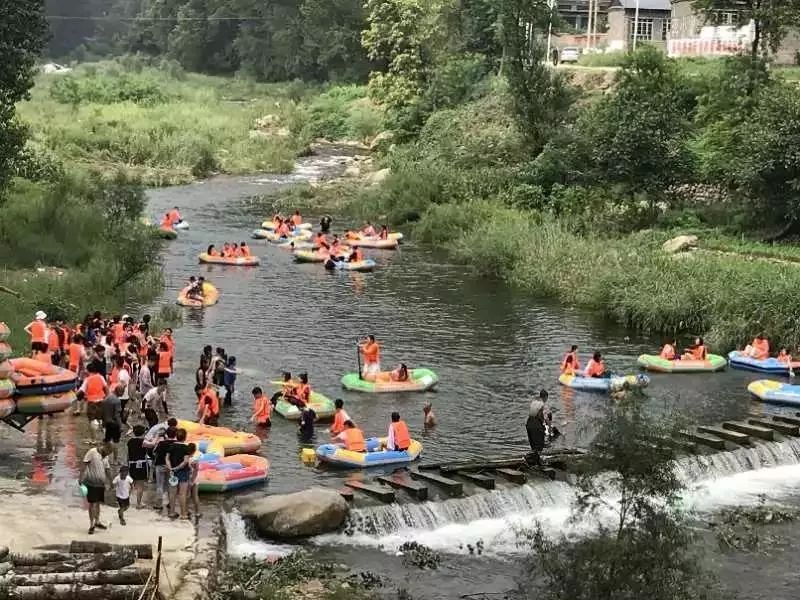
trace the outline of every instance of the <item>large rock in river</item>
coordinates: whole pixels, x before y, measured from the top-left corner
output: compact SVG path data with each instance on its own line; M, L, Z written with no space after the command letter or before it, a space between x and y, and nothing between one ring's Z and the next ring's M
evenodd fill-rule
M669 254L674 254L687 251L696 248L698 244L698 240L697 236L691 235L682 235L667 241L662 245L662 249Z
M348 509L347 504L337 491L321 488L312 488L307 490L290 494L268 496L250 501L242 506L242 514L255 520L258 531L264 536L275 539L293 539L318 535L338 529L344 522Z

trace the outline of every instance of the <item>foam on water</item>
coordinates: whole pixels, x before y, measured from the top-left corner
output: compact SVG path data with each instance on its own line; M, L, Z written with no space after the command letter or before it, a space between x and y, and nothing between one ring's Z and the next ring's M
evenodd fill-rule
M262 560L284 556L292 552L293 548L287 545L272 544L255 538L249 533L247 524L238 512L238 511L223 513L223 524L225 528L227 545L226 549L229 556L240 558L251 556Z

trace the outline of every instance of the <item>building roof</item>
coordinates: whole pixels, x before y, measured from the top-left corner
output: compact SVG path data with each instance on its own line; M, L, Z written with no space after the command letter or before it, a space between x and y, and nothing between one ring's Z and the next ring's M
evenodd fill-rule
M638 0L640 10L671 11L671 0ZM612 8L617 7L627 9L635 10L637 2L637 0L614 0L611 6Z

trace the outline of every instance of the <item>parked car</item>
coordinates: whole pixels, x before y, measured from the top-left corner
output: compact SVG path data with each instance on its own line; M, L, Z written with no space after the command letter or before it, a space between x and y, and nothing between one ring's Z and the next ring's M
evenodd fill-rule
M565 47L560 50L559 57L559 62L564 63L577 63L581 55L581 50L576 47Z

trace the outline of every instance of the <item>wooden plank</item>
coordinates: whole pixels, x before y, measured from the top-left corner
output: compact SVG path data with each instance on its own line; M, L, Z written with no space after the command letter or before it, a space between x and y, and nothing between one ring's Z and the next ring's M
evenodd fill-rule
M440 465L439 469L443 474L454 473L460 471L477 471L501 468L517 468L526 464L525 457L515 457L511 458L501 458L471 461L463 461Z
M748 419L748 423L759 426L772 429L784 435L793 436L800 436L800 426L776 421L768 421L763 419L751 418Z
M417 482L410 478L407 474L401 473L396 473L386 476L380 476L375 479L394 488L402 489L418 500L426 500L428 497L428 489L427 485Z
M521 471L513 469L507 468L499 468L494 470L495 472L501 475L510 481L519 484L524 484L526 481L526 475Z
M431 472L412 469L409 474L412 478L419 479L435 484L443 489L451 496L461 496L463 493L463 483Z
M718 450L725 450L725 442L724 440L712 435L707 435L695 432L687 431L682 431L678 434L682 437L700 445L706 446Z
M395 493L392 488L380 485L374 485L356 480L347 480L345 485L354 489L375 497L386 503L392 503L395 499Z
M495 489L495 478L485 475L468 471L458 472L456 474L464 478L478 486L487 489Z
M336 490L346 501L350 502L354 500L354 493L352 489L347 487L342 488Z
M750 444L750 437L745 434L718 427L708 426L698 426L697 428L698 432L712 435L737 444L744 445Z
M800 426L800 418L797 418L780 415L773 416L773 420L794 425Z
M774 430L756 425L738 421L728 421L723 423L722 427L725 429L741 433L767 441L774 441Z

